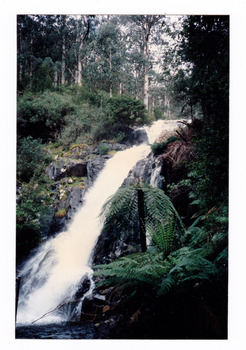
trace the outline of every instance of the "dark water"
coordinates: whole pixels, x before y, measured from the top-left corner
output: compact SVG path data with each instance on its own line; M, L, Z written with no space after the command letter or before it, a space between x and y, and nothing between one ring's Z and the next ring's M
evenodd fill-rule
M108 332L106 328L101 328L99 329L94 326L94 324L88 324L84 325L73 323L66 323L62 324L52 324L38 325L20 326L16 326L16 339L108 339Z

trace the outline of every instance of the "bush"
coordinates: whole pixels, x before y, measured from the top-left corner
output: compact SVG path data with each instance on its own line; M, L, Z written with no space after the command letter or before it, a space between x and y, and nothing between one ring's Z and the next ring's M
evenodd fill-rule
M109 108L112 119L112 122L131 127L132 126L140 126L145 124L149 122L146 109L142 101L134 99L135 98L124 96L114 97L108 100L107 104Z
M49 194L46 189L46 184L31 184L27 185L23 185L21 189L17 198L16 219L16 236L17 262L21 260L26 257L29 253L31 249L35 248L40 242L42 235L45 234L45 230L48 222L51 220L52 212L51 206L52 200Z
M96 107L85 104L82 105L77 107L73 114L67 115L64 119L65 126L63 130L59 139L59 143L63 145L67 149L74 143L82 143L90 141L98 138L95 134L95 130L99 129L102 133L105 129L105 116L102 110Z
M22 139L18 142L17 149L17 179L25 182L29 182L33 176L40 177L41 174L43 174L45 167L51 162L51 158L42 147L40 140L36 140L29 136Z
M155 157L156 156L162 154L166 149L169 144L176 141L180 140L179 138L175 136L171 136L164 142L158 143L154 143L151 147L152 151Z
M163 111L159 108L155 108L157 109L154 109L154 115L156 119L156 120L163 119L164 119L164 115Z
M67 96L53 92L48 91L41 94L34 95L36 94L29 93L19 97L17 103L17 129L19 137L25 137L30 135L34 138L40 138L44 143L50 140L54 141L57 137L64 123L64 116L75 109L70 96L66 95Z

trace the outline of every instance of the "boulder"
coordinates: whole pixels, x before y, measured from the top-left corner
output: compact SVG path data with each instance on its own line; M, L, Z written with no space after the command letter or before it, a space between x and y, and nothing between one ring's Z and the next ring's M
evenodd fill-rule
M88 182L89 186L94 182L97 177L99 173L103 168L107 159L111 158L111 156L109 155L105 155L103 156L99 156L91 160L87 163L87 172Z
M74 160L74 161L67 159L68 160L62 159L58 159L51 163L51 164L48 168L48 170L47 170L49 178L56 181L66 177L73 177L71 176L79 177L83 177L87 176L87 162L80 160L82 161Z
M142 129L138 128L140 129L131 130L128 135L123 141L128 145L132 146L134 145L138 145L144 143L148 143L148 137L146 131L143 129Z
M127 185L131 183L136 181L136 179L140 179L145 182L150 183L151 175L152 174L154 158L152 154L150 154L147 158L140 160L129 173L127 178L124 180L123 185Z

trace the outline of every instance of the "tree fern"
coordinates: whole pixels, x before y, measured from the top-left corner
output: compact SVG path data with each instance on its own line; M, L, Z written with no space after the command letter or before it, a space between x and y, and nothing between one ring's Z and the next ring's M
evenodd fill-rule
M111 197L107 201L104 205L101 212L101 217L105 217L104 228L106 229L115 226L123 231L127 230L131 227L145 225L147 229L149 229L153 243L157 245L159 250L164 249L165 252L169 252L173 243L173 239L184 232L184 227L180 218L170 199L165 194L162 190L153 187L146 183L140 182L136 184L132 184L122 187ZM140 189L143 193L144 203L144 214L145 216L139 223L138 218L139 205L138 204L138 192Z
M95 267L96 270L95 275L101 277L99 286L117 286L126 290L126 295L133 296L140 292L142 297L159 297L164 295L170 291L174 286L183 285L194 285L198 281L202 281L211 280L218 277L225 269L227 262L228 253L226 245L227 232L224 229L220 232L208 231L206 226L200 216L186 232L184 236L186 246L178 246L180 236L184 231L183 224L171 202L162 191L154 188L146 184L142 183L129 185L122 189L106 203L103 212L106 216L106 222L108 223L116 218L120 221L123 212L127 222L134 222L138 219L137 210L137 191L140 187L144 194L145 214L145 219L147 231L151 245L146 253L137 253L126 256L114 261L107 265L99 265ZM129 208L135 212L128 213ZM202 227L195 226L203 223Z

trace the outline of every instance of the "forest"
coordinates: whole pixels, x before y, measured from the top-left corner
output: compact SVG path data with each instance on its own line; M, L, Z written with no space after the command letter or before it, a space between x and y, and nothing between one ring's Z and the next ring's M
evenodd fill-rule
M174 133L161 138L151 145L152 155L163 163L162 174L165 178L161 188L155 189L139 178L136 183L124 186L102 207L106 218L102 234L123 239L128 248L117 258L94 259L94 279L96 292L105 296L107 304L103 304L99 313L91 302L85 303L84 316L80 320L81 324L91 321L85 314L95 314L95 322L102 331L102 337L141 339L227 339L228 275L228 193L229 121L229 16L208 15L175 16L153 15L17 15L17 94L16 267L18 272L30 254L44 242L60 232L71 211L67 199L75 188L83 191L89 188L88 161L112 157L122 144L127 144L131 131L159 120L179 120L183 127ZM141 201L140 194L150 203L139 215L139 226L133 223ZM133 244L126 236L136 225L140 235ZM142 238L146 229L150 233L153 247L148 249Z

